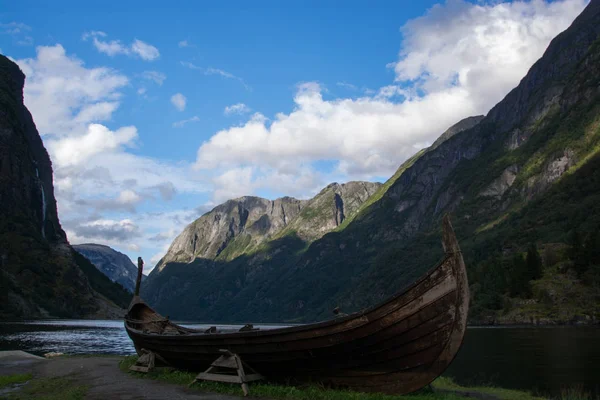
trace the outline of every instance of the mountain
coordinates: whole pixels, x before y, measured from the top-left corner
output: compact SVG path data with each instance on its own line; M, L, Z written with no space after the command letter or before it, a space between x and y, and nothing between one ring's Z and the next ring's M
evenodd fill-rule
M102 318L120 316L129 299L127 292L121 287L114 284L71 248L59 222L54 194L51 161L36 128L31 115L23 103L23 89L25 77L16 64L0 54L0 277L1 287L0 318L66 317L98 317Z
M567 30L557 36L516 87L484 117L464 122L404 163L393 176L332 231L313 241L291 229L262 242L259 247L228 259L195 258L167 264L151 273L142 294L159 311L177 318L217 321L308 321L332 318L331 310L338 305L346 313L375 304L408 285L438 261L442 255L439 226L443 215L450 212L467 264L472 294L470 320L485 323L576 323L600 320L600 111L600 0L593 0Z
M72 246L75 250L86 258L101 272L108 277L111 281L119 284L132 293L134 292L138 267L132 262L128 256L113 249L108 246L96 244L80 244Z
M192 262L197 259L230 260L242 254L250 252L267 240L294 232L301 238L314 240L341 224L347 216L351 216L365 200L369 198L379 187L380 183L360 182L350 182L345 184L331 183L311 200L299 200L289 197L280 198L273 201L257 197L248 196L226 201L187 226L171 245L167 253L159 262L156 267L159 272L170 263Z

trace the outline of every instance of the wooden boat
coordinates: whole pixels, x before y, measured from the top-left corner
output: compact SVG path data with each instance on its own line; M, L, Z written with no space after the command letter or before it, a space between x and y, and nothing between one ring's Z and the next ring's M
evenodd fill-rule
M125 319L125 327L138 352L144 349L154 352L174 367L197 371L205 370L221 354L219 349L225 349L240 356L242 360L271 381L300 382L312 382L334 387L343 387L359 391L403 394L417 390L427 385L442 373L455 357L462 343L465 331L469 300L467 276L462 255L450 222L446 215L442 225L445 255L441 262L408 288L372 308L324 322L271 330L252 330L224 333L196 330L177 325L162 317L148 306L136 295L132 301Z

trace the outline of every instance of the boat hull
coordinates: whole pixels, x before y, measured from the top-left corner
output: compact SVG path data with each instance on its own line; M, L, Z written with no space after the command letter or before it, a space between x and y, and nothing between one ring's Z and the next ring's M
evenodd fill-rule
M457 353L464 336L469 297L468 286L463 258L449 221L446 216L443 226L443 244L447 254L439 264L407 289L381 304L361 312L321 323L272 330L209 334L184 328L164 320L137 297L132 301L125 326L138 351L143 348L157 353L174 367L198 371L204 370L220 355L223 348L239 355L243 361L270 380L290 382L312 382L334 387L344 387L366 392L407 393L417 390L428 384L445 370Z

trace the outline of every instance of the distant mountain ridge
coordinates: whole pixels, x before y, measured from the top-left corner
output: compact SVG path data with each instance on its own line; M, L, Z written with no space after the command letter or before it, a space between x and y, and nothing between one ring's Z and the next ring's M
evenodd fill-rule
M114 282L119 284L132 293L134 292L137 275L137 267L128 256L108 246L104 245L89 243L71 246L85 257L100 271Z
M450 212L469 270L472 298L471 319L515 323L545 320L556 323L600 320L600 271L595 270L594 251L600 243L593 235L600 230L600 0L593 0L566 31L558 35L517 86L485 116L460 124L466 129L450 132L405 162L391 178L381 186L336 228L313 240L290 229L234 257L214 260L199 258L171 262L152 272L141 293L157 310L174 318L239 322L311 321L331 318L331 310L338 305L346 313L378 303L419 277L442 256L439 227L442 216ZM535 264L537 248L544 250L542 275L529 280L524 255ZM582 268L581 260L593 260ZM520 278L525 285L517 287Z
M23 91L25 76L16 64L0 54L0 288L0 318L35 318L39 317L92 318L112 318L121 316L130 296L123 288L114 284L85 259L73 251L59 222L54 193L52 164L29 112L23 103Z
M351 216L382 184L367 182L349 182L344 184L333 183L329 185L313 198L308 200L302 200L286 197L270 200L252 196L247 196L231 200L219 205L187 226L171 245L167 253L156 266L160 272L167 264L175 262L192 262L198 258L214 260L229 260L255 249L263 242L292 232L304 239L313 240L332 230L341 224L347 216Z

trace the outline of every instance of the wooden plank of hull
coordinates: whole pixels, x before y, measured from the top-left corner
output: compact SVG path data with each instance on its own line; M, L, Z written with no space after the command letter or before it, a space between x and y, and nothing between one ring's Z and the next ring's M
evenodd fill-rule
M304 359L316 361L322 358L329 359L340 359L344 360L349 357L356 357L355 354L361 354L363 358L373 353L390 350L416 340L434 331L440 327L451 323L454 307L442 298L429 305L421 312L392 326L387 330L376 331L371 335L360 340L344 343L333 347L315 348L309 351L304 350L299 351L256 353L242 353L245 359L254 362L291 362L296 363ZM159 352L165 356L166 352L173 353L172 357L176 359L180 357L179 353L185 353L187 358L193 358L204 353L215 354L217 350L214 346L210 347L206 346L201 347L192 345L184 348L180 346L168 345L142 340L142 347L152 349Z
M249 364L271 379L286 379L292 377L299 381L313 381L362 390L392 393L407 393L424 386L441 374L455 356L464 338L469 297L465 266L449 220L446 216L443 223L443 241L446 257L438 266L402 293L375 307L347 317L322 323L274 330L221 334L206 334L172 324L169 331L181 333L177 335L145 333L135 328L136 322L126 322L127 331L138 349L145 348L161 354L172 365L183 368L201 370L207 368L223 347L238 354ZM153 320L161 317L142 302L133 300L128 315L129 319ZM152 328L162 329L165 321L152 322Z
M145 336L145 341L159 345L167 342L171 346L194 347L196 352L208 351L213 352L212 348L221 346L229 348L232 352L241 353L258 353L285 352L303 350L313 350L324 347L330 347L346 342L351 342L387 328L389 326L404 320L418 313L432 303L456 289L456 283L453 275L448 275L441 281L435 281L436 285L430 288L422 295L407 303L403 302L404 306L396 309L388 314L374 321L367 315L360 316L360 323L342 331L334 330L335 333L327 333L302 339L289 340L285 341L280 339L278 335L272 335L272 340L267 342L261 337L250 336L243 338L236 337L230 338L226 335L208 335L204 334L190 335L175 335L169 336L152 334L139 336ZM195 351L189 349L185 351Z
M309 326L323 326L318 329L306 329L306 326L273 330L247 332L241 333L232 333L216 335L207 335L203 334L195 335L193 340L199 340L198 345L205 341L215 346L219 342L223 345L247 345L250 340L254 346L260 343L274 344L279 342L284 343L305 339L312 340L316 338L323 340L329 336L355 329L387 316L392 312L411 303L425 301L422 297L449 278L453 279L451 268L447 258L441 264L420 282L401 295L374 309L336 320L329 321L325 323L314 324ZM184 335L161 335L170 341L184 345L186 341L190 340L190 336ZM144 303L141 308L146 318L151 318L146 315L149 309Z

